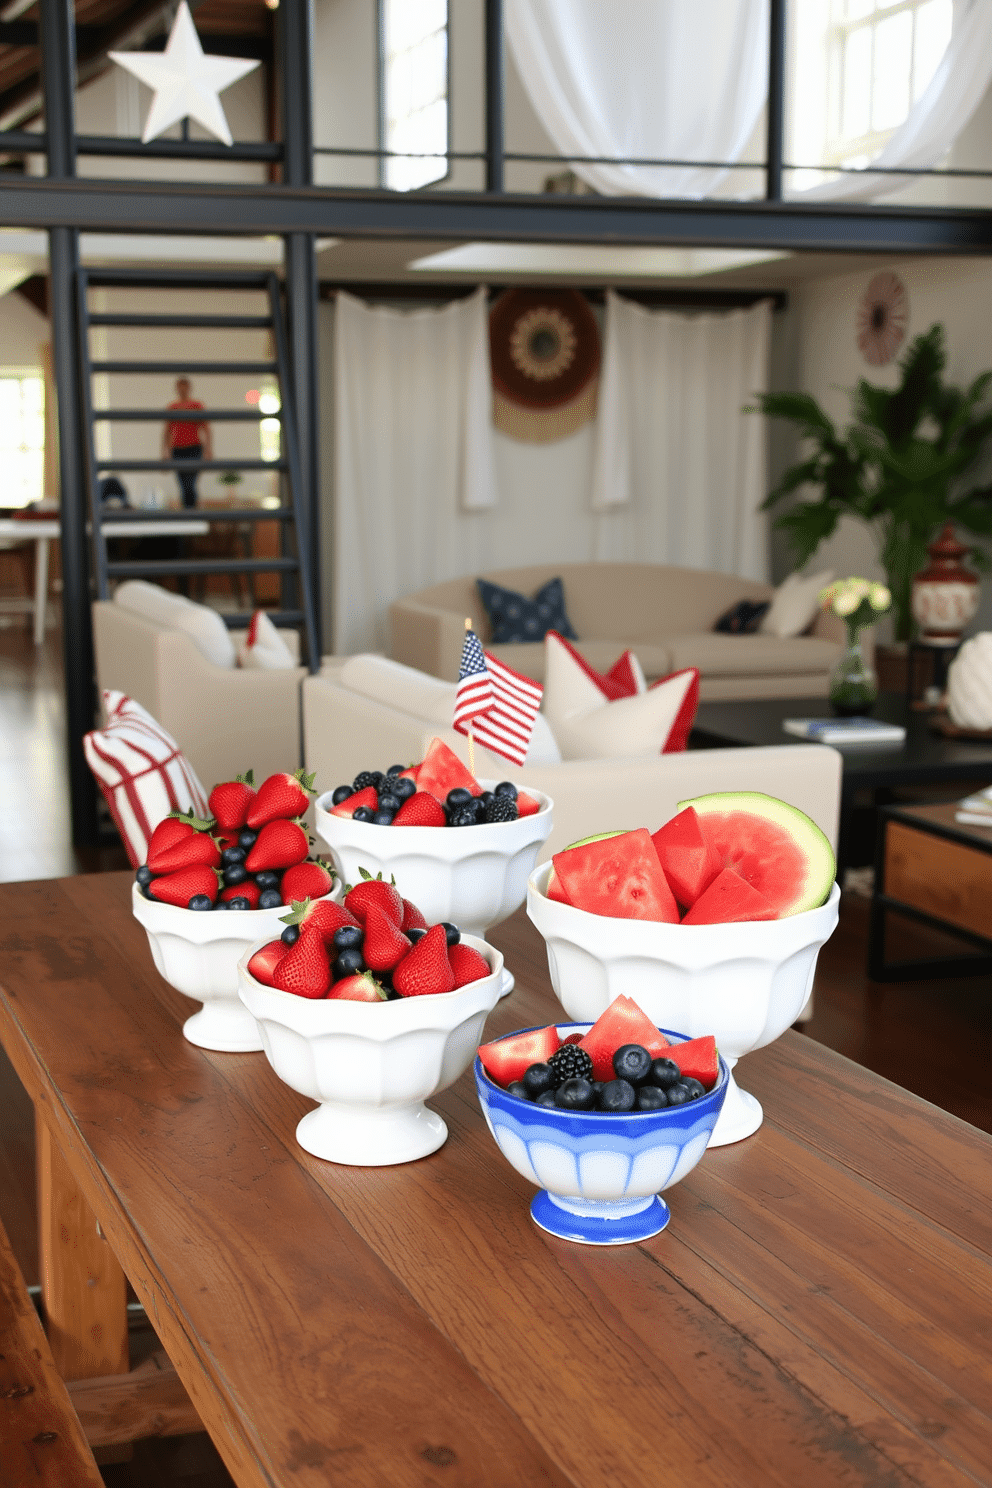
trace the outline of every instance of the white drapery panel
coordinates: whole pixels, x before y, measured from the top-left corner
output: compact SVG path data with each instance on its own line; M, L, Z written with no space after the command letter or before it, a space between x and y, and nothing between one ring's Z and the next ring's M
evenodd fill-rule
M334 348L335 466L336 509L334 567L335 650L340 653L387 649L388 604L396 597L483 566L484 533L480 516L496 502L491 413L487 296L483 288L469 299L413 313L368 306L343 292L337 295Z
M767 97L769 0L543 0L505 0L506 37L531 103L555 147L565 156L737 161L748 143ZM601 194L696 198L711 194L729 173L726 169L587 165L574 163L575 173Z
M592 507L601 514L597 559L635 558L723 571L763 580L768 572L767 517L758 509L766 493L766 420L742 411L756 393L767 389L771 306L766 300L748 310L700 315L649 311L609 291L592 488Z
M952 30L946 52L927 88L871 164L884 168L930 169L940 164L986 94L992 81L992 3L988 0L954 0ZM797 200L872 200L903 189L913 178L875 175L867 171L863 177L848 175L801 192L789 193Z

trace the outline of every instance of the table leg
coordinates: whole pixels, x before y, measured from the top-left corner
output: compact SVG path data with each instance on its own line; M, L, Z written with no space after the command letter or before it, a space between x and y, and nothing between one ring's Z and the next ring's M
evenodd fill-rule
M39 1115L36 1119L40 1270L50 1346L60 1373L67 1381L129 1372L126 1276L104 1237L46 1123Z
M49 538L39 536L35 541L36 546L35 559L34 631L34 645L39 646L44 643L47 602L49 549Z

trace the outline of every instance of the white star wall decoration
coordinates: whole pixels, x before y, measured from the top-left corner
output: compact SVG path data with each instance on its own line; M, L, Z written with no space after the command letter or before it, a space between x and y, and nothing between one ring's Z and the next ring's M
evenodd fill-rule
M109 52L110 58L155 91L142 138L146 143L186 117L194 119L213 135L229 146L233 141L218 94L259 66L259 61L204 55L186 0L181 1L164 53Z

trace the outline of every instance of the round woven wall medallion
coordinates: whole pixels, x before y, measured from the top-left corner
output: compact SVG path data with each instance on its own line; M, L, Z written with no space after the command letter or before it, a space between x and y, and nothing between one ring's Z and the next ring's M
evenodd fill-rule
M886 271L875 275L870 282L860 303L857 320L857 344L866 362L874 366L886 365L892 360L905 337L909 316L908 295L902 282L896 274Z
M496 302L489 315L495 426L521 440L546 443L570 434L594 417L600 358L599 327L586 299L575 290L508 290Z

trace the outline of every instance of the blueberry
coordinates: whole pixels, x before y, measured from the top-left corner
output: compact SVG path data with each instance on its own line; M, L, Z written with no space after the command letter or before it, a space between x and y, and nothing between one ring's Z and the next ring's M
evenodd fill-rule
M644 1084L636 1093L637 1110L643 1111L662 1109L670 1104L670 1092L666 1092L656 1085Z
M151 882L153 875L147 864L143 864L137 870L136 875L136 881L140 887L145 887Z
M277 888L268 888L261 893L258 903L259 908L265 910L281 906L283 902L280 890Z
M583 1078L574 1078L565 1081L554 1093L554 1103L558 1108L576 1110L593 1110L595 1098L591 1083Z
M234 863L225 867L223 871L224 882L226 886L237 885L245 882L248 878L249 874L243 863Z
M535 1104L545 1107L557 1107L556 1092L550 1090L544 1092L536 1098Z
M340 952L332 964L332 972L335 980L339 980L367 970L360 948L352 948Z
M391 794L397 798L401 803L411 797L416 791L416 786L414 781L408 777L400 779L394 779L391 784Z
M652 1071L652 1057L644 1047L637 1044L625 1044L615 1051L612 1062L615 1075L635 1086L640 1086L648 1080Z
M255 880L259 888L264 891L270 889L278 888L281 880L281 873L275 870L262 870L255 875Z
M445 931L447 945L452 946L459 943L461 936L461 932L457 926L449 922L441 922Z
M513 1081L506 1087L507 1093L523 1100L529 1100L531 1099L524 1081Z
M358 821L369 822L373 821L373 812L367 807L362 806L355 809L353 813L352 819Z
M678 1106L687 1103L693 1099L692 1094L684 1082L680 1080L677 1084L672 1086L666 1093L669 1106Z
M463 787L457 787L448 792L445 803L453 812L471 804L474 798L470 790Z
M604 1083L596 1104L600 1110L612 1112L628 1112L634 1109L637 1102L637 1091L626 1079L619 1078Z
M218 899L213 907L215 912L220 911L227 911L230 909L230 905L229 901Z
M240 832L238 839L238 845L244 849L246 853L254 846L257 839L258 833L251 829L246 829Z
M388 777L394 777L399 775L407 767L401 764L392 764L386 772Z
M651 1067L651 1083L666 1090L675 1085L681 1078L681 1072L676 1062L664 1056L654 1060Z
M547 1090L552 1090L556 1088L558 1082L554 1071L547 1063L534 1063L525 1071L521 1082L529 1098L533 1099Z
M705 1093L705 1087L698 1080L693 1077L685 1076L682 1081L683 1085L689 1090L692 1099L697 1099Z
M362 927L358 925L346 925L339 926L333 935L333 944L337 951L342 951L348 949L355 949L361 946L364 933Z
M251 909L251 904L248 898L240 896L236 896L227 901L228 908L233 911L247 911Z
M427 932L423 929L415 927L403 932L413 944L422 937Z
M512 782L506 781L502 781L495 786L493 794L497 796L507 796L512 800L516 801L518 793L516 786Z
M332 796L332 805L336 806L351 796L354 792L351 786L347 785L341 785L334 789Z
M388 812L393 816L401 805L400 799L391 791L382 791L378 797L378 808L380 812Z
M209 896L203 893L194 895L189 899L187 908L194 911L207 911L211 910L213 906L213 902Z
M374 824L383 825L391 825L395 813L389 810L379 809L372 814L372 820Z
M225 867L230 866L243 864L247 855L245 849L239 846L232 846L224 849L221 854L221 860Z
M483 792L480 796L476 798L483 811L486 809L495 798L494 793L488 790Z
M295 924L289 924L283 931L280 938L286 945L291 946L295 944L299 937L300 931L299 926Z

